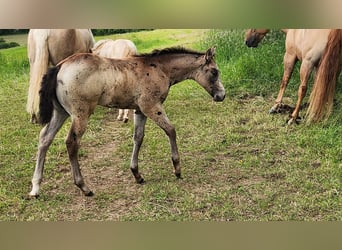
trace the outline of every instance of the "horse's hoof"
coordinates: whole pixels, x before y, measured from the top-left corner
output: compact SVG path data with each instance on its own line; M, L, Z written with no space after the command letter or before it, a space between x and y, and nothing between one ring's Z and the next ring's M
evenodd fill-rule
M177 178L178 179L182 179L181 174L182 173L175 173L175 175Z
M301 120L301 117L297 117L296 119L292 117L288 117L290 118L286 121L287 125L298 124L296 125L300 124Z
M89 191L84 193L86 195L84 196L90 197L94 196L94 193L92 191Z
M122 121L125 123L127 123L129 119L127 118L126 118Z
M274 114L278 113L276 109L272 107L269 111L269 114Z
M27 200L31 200L36 199L40 198L39 197L38 193L37 195L33 195L27 194L28 195L24 195L23 194L22 199Z

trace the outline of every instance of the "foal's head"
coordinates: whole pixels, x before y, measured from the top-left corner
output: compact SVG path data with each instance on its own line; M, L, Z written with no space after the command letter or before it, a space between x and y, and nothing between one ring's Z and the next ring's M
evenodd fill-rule
M248 47L257 47L259 43L269 31L269 29L248 29L245 34L245 42Z
M213 47L209 49L208 49L205 54L206 55L202 56L200 60L202 60L201 65L196 71L194 78L213 98L214 101L223 101L225 97L225 90L223 85L220 79L220 73L218 68L214 60L215 52L215 48Z

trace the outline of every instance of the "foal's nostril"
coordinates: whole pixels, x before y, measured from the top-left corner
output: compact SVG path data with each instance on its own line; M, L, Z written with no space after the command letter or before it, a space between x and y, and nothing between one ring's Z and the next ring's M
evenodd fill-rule
M224 100L225 98L225 92L222 96L222 94L216 94L214 95L213 100L216 102L220 102Z

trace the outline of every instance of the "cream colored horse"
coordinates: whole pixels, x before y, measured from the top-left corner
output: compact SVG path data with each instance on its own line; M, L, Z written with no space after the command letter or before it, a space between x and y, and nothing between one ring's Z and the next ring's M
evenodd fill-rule
M132 56L139 54L135 45L132 41L125 39L118 39L116 40L106 39L104 40L99 40L94 46L92 50L94 54L105 57L110 58L115 58L119 59ZM117 117L117 120L127 122L128 120L129 109L119 109L119 113Z
M31 122L34 123L37 121L37 116L39 112L39 92L42 78L50 65L57 65L58 62L75 53L82 52L90 52L95 42L94 38L90 29L30 29L28 36L28 47L27 47L30 66L30 81L26 108L28 113L31 115Z
M310 75L314 68L318 66L323 53L327 45L329 33L333 30L327 29L288 29L286 32L286 39L285 43L286 51L284 55L284 71L278 95L273 106L270 110L270 113L276 113L280 111L283 105L282 102L283 96L288 83L293 71L294 66L297 61L301 61L300 72L300 82L298 90L298 97L296 105L288 121L288 125L298 121L299 117L299 113L302 101L306 94L308 81ZM246 45L255 48L269 30L258 30L254 29L252 33L250 29L248 30L245 37Z

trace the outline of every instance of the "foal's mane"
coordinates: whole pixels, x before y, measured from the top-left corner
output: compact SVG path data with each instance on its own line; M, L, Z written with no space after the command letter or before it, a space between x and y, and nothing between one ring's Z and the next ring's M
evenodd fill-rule
M135 55L135 57L152 57L164 55L181 54L187 54L196 55L201 56L199 55L204 55L204 53L195 51L193 50L187 49L183 47L171 47L169 48L162 49L160 50L156 49L154 50L150 53L138 54L140 55Z

